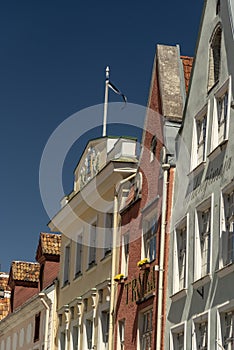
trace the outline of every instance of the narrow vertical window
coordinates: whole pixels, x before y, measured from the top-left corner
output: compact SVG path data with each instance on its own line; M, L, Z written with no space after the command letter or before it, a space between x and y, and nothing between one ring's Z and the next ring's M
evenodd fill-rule
M82 241L83 237L82 234L79 234L77 239L76 248L76 264L75 277L79 276L82 272Z
M86 321L86 331L87 345L87 349L92 349L92 344L93 328L93 321L88 319Z
M89 256L89 267L92 267L96 262L96 233L97 235L96 228L96 222L92 224L90 228L90 239Z
M124 343L125 345L125 320L123 319L124 320L120 320L118 325L119 341L119 350L124 350L125 348Z
M154 261L152 260L156 259L156 237L157 225L157 221L156 216L149 219L146 219L144 222L144 230L143 234L144 240L145 258L146 256L149 260L150 261Z
M219 25L215 30L211 40L209 52L209 63L208 84L208 90L210 90L213 86L215 84L218 82L220 73L221 53L221 41L222 31Z
M102 313L102 317L101 321L102 325L102 339L105 346L108 344L109 332L109 312L107 311L103 311Z
M39 313L35 315L35 319L34 334L34 342L35 342L39 341L40 335L40 320L41 314Z
M152 309L144 313L143 314L142 316L143 320L142 328L141 341L141 349L148 350L152 349L152 329L153 331L152 323L152 319L153 311Z
M69 281L70 264L70 245L67 245L65 248L64 265L64 285L68 283Z
M211 215L210 208L205 211L201 213L200 214L200 237L201 257L201 276L204 276L209 273L210 269L210 223Z
M127 232L127 233L123 235L122 240L122 267L121 272L124 274L125 278L128 274L129 255L129 232Z
M207 121L207 117L205 114L203 117L196 120L197 136L197 164L199 164L204 161L205 161L206 153L206 139Z
M105 224L105 238L104 255L108 255L111 252L112 248L112 237L113 228L112 230L113 222L113 213L106 213Z

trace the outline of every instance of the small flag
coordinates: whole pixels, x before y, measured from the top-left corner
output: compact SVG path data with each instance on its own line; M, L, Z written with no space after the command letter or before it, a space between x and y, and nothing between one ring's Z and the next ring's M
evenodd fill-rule
M122 96L123 100L125 103L126 105L127 101L127 97L117 88L109 81L108 82L108 87L109 87L117 94L121 96Z

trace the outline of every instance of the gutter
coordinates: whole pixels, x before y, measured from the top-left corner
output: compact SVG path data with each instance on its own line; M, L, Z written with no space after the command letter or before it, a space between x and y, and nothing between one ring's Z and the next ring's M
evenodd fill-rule
M50 307L46 301L45 299L46 297L45 293L39 293L39 296L42 303L45 308L45 313L46 311L45 318L45 324L44 341L44 348L45 350L49 349L48 346L48 333L49 321L49 317Z
M158 297L157 319L157 323L156 334L157 335L156 342L156 350L160 350L161 348L162 323L162 318L163 296L163 289L164 269L165 247L166 222L167 208L168 181L168 173L170 168L170 164L166 162L166 150L164 146L164 157L165 161L162 165L163 173L163 182L162 217L161 227L160 250L159 273Z
M116 285L114 279L115 273L116 275L117 259L117 243L118 221L118 216L119 212L118 203L118 196L122 185L136 176L136 169L132 169L133 174L122 180L118 183L115 188L114 205L113 231L113 238L112 259L111 281L110 302L110 312L109 329L109 333L108 350L113 350L114 348L114 333L115 303Z

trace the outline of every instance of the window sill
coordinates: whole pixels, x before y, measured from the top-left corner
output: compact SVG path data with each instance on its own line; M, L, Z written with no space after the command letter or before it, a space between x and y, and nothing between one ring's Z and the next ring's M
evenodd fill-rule
M111 256L112 256L112 251L109 252L103 256L100 260L100 262L102 262L109 261Z
M212 161L223 151L227 144L228 140L226 139L225 139L220 143L209 153L208 157L210 161Z
M227 276L227 275L232 273L233 271L234 273L234 263L230 263L217 270L216 272L219 278L221 278Z
M204 170L206 163L206 161L202 161L202 162L198 164L195 168L192 169L188 175L189 179L190 178L199 174L200 172Z
M70 285L70 282L69 281L65 282L62 286L61 289L64 289Z
M81 276L82 278L82 272L80 271L76 273L74 279L72 280L76 280L79 279Z
M207 93L208 96L211 92L211 90L212 92L219 83L219 80L217 80L209 89Z
M210 274L208 274L204 276L197 280L192 283L194 289L197 289L207 284L211 281L211 277Z
M184 288L182 289L170 296L170 297L173 303L174 302L175 302L185 297L186 295L187 297L187 288Z
M92 270L97 267L97 263L95 262L94 262L90 264L89 265L86 271L86 272L90 272Z

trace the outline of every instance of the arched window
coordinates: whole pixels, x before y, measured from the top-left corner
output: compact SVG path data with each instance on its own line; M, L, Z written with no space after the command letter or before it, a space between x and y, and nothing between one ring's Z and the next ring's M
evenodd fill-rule
M221 54L221 41L222 31L220 26L218 26L213 33L210 44L209 55L209 64L208 85L208 91L212 88L214 84L216 84L219 79L220 70Z

